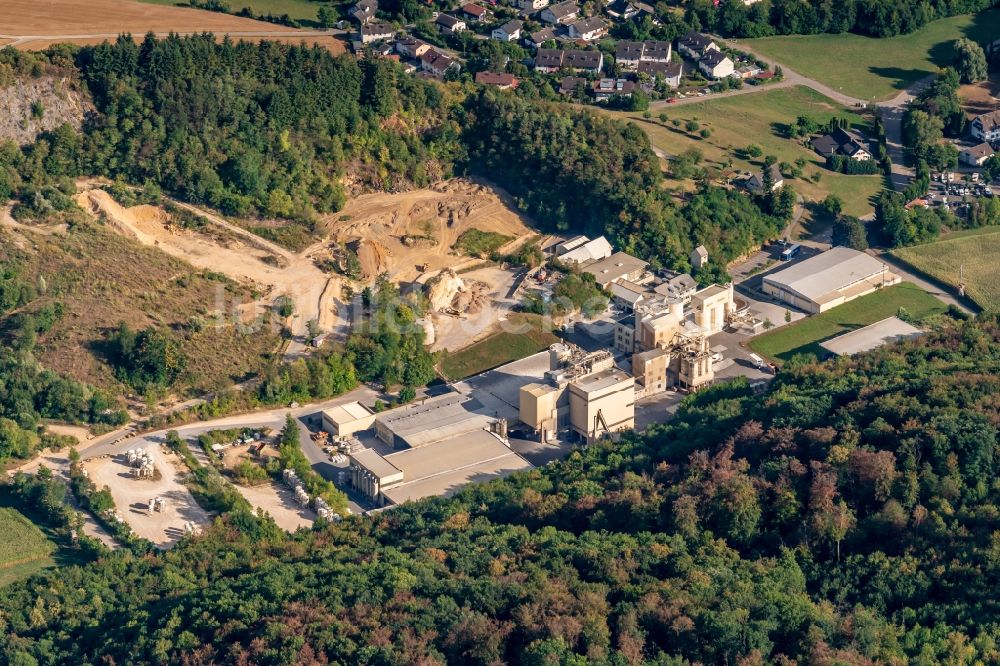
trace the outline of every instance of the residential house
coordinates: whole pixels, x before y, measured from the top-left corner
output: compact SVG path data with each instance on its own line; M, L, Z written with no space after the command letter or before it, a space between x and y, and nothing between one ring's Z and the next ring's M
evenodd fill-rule
M438 15L435 24L440 32L444 34L455 34L465 30L467 26L465 22L457 17L443 13Z
M669 63L648 61L639 62L638 69L638 73L647 75L654 78L658 77L664 81L666 85L672 88L676 88L680 86L683 74L683 62L673 62Z
M360 27L360 35L362 44L368 44L379 41L391 39L396 34L396 29L394 25L386 23L368 23Z
M527 46L537 49L541 47L541 45L548 41L554 41L557 37L553 28L547 27L529 35L524 40Z
M598 17L592 17L572 22L568 26L568 32L570 36L575 39L581 39L585 41L592 41L601 37L607 33L607 28L604 20Z
M586 79L575 76L566 76L561 81L559 89L559 94L566 96L575 96L582 91L586 91L589 83Z
M349 12L349 17L353 20L363 25L374 19L378 8L378 4L377 0L361 0L353 6Z
M967 165L979 167L983 165L990 157L994 155L994 151L989 143L984 142L978 145L964 148L960 151L960 160Z
M710 51L698 61L698 67L708 78L719 79L731 76L734 72L734 63L730 58L718 51Z
M547 49L539 48L535 54L534 63L534 69L543 73L550 73L555 72L562 68L564 55L564 51L557 49Z
M436 76L444 76L449 70L460 67L458 62L446 55L432 48L423 53L419 58L420 62L420 69Z
M594 50L569 50L564 52L563 66L578 72L583 71L591 73L600 73L603 66L603 55L600 51Z
M748 189L754 192L761 192L764 188L764 177L762 172L757 172L747 181L746 185ZM774 191L783 187L784 183L783 177L777 165L772 165L769 171L772 183L771 190Z
M481 71L476 74L475 80L477 84L490 85L496 87L502 90L513 89L517 87L519 80L511 74L507 73L497 73Z
M536 53L534 65L535 70L544 73L550 73L555 72L562 68L566 68L576 71L586 71L598 74L603 66L603 55L600 51L592 50L572 50L568 51L556 49L540 49Z
M404 57L416 59L432 48L430 44L422 40L412 37L406 37L395 42L395 48L397 52Z
M487 20L492 16L492 12L488 9L480 5L469 3L462 6L460 10L461 14L465 20L472 22L481 22Z
M842 128L837 126L830 133L814 138L811 143L814 150L823 157L828 159L834 155L843 155L863 162L874 158L867 148L865 140L857 133L849 129Z
M574 0L568 0L549 6L542 10L540 17L541 21L551 24L565 24L571 22L577 18L579 14L579 7Z
M654 288L654 293L660 295L679 300L685 304L691 300L691 296L698 290L698 286L695 280L687 273L673 273L667 280ZM707 262L708 258L708 254L706 249L703 260Z
M970 134L979 141L993 143L1000 142L1000 108L989 113L978 116L970 123Z
M616 63L624 70L635 71L638 67L644 48L644 42L621 40L616 44L615 59Z
M672 50L670 42L649 40L644 42L626 41L619 41L616 50L616 62L624 69L630 71L637 71L639 64L643 62L649 62L666 63L670 62Z
M605 12L612 18L622 21L626 21L631 19L639 13L639 9L633 3L628 0L614 0L605 7Z
M524 23L520 20L512 20L493 30L491 36L493 39L506 42L513 42L520 38Z
M711 52L720 52L719 47L708 35L692 31L678 39L678 51L683 54L695 60L699 60Z
M599 102L607 101L615 97L623 97L630 98L634 91L636 85L634 82L623 79L602 78L594 83L593 90L595 100Z
M549 0L518 0L517 4L518 8L525 12L532 12L540 10L548 6L549 4Z

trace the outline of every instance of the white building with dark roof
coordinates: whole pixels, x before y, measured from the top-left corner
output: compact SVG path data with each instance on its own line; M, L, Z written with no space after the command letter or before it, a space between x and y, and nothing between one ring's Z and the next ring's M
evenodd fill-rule
M573 21L579 14L579 7L574 0L567 0L554 5L550 5L542 10L539 17L542 21L551 24L564 24Z
M1000 108L989 113L983 114L973 119L969 126L971 135L980 141L993 143L1000 141Z

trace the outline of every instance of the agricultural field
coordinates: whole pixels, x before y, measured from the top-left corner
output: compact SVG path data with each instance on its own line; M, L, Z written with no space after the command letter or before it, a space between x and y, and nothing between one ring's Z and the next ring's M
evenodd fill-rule
M24 578L56 564L54 556L57 550L56 544L38 527L22 514L13 508L0 506L0 533L4 534L0 542L0 587Z
M748 344L750 349L779 364L798 354L813 354L820 358L822 353L819 343L851 330L863 327L894 315L902 308L917 320L944 312L947 308L942 302L911 283L901 283L854 300L817 315L812 316L795 323L755 337Z
M278 16L286 14L298 21L305 27L314 27L319 25L316 21L319 7L330 3L323 3L312 0L227 0L231 12L235 13L246 7L250 8L255 14L272 14ZM184 6L182 0L139 0L144 3L168 6Z
M793 163L798 159L806 160L802 178L786 181L809 202L819 202L832 193L844 199L846 214L862 216L873 212L872 200L883 187L882 176L849 176L831 172L825 166L825 161L801 139L787 139L786 130L800 116L807 116L822 125L834 117L847 118L853 125L864 126L864 120L855 112L845 109L819 93L801 85L752 94L664 108L668 120L662 123L657 112L647 119L636 113L618 113L614 115L632 120L646 132L655 148L673 157L693 148L703 153L703 164L723 170L761 171L762 159L751 161L743 157L741 151L750 143L761 147L764 155L775 155L779 161ZM668 187L684 187L685 183L668 179ZM690 120L697 123L698 129L690 131L685 127ZM808 179L817 172L821 175L818 183ZM712 134L704 139L699 133L706 128Z
M214 32L220 34L231 32L295 32L292 28L219 13L174 6L174 2L164 2L162 6L151 5L131 0L48 0L41 2L34 0L4 0L0 5L0 30L5 35L37 37L31 40L17 40L16 46L29 49L57 42L94 43L124 32L139 36L149 31L160 33L171 32Z
M544 324L544 320L539 316L518 314L509 316L509 323L513 325L527 324L529 328L527 332L520 334L504 331L498 332L456 353L445 354L441 362L441 368L446 377L451 380L457 380L472 376L512 361L520 359L541 351L559 340Z
M966 294L984 310L997 310L1000 306L1000 275L997 271L997 264L1000 257L1000 228L990 227L982 229L954 232L933 243L896 249L891 254L924 273L957 289L962 273L966 284Z
M784 36L740 41L760 54L784 64L801 74L821 82L847 95L868 100L889 100L912 83L933 73L953 60L952 41L965 36L981 43L997 37L997 27L1000 23L1000 10L994 9L975 15L963 15L938 20L913 33L896 37L876 39L849 33L800 36Z

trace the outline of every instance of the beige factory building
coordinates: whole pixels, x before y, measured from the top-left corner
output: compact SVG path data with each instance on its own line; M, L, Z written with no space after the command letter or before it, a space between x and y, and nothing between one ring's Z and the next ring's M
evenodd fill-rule
M346 437L371 428L377 415L371 410L357 401L333 407L322 411L322 424L323 430L336 437Z
M844 247L836 247L763 278L763 292L808 313L821 313L846 302L871 293L880 288L900 282L900 277L889 271L884 263L868 254Z
M477 400L466 395L452 393L380 413L374 422L375 436L369 446L349 455L352 485L381 507L432 496L447 496L471 482L500 477L532 467L530 463L511 449L507 436L507 420L484 413L488 410Z
M570 424L571 430L583 440L589 443L598 440L604 435L634 428L635 381L633 377L617 368L609 368L604 370L584 376L568 384Z
M558 343L550 346L550 368L544 383L532 383L521 387L519 397L519 419L538 433L542 441L547 441L559 431L569 429L581 439L589 443L608 435L634 428L635 379L615 366L613 356L609 351L586 352L573 345Z
M632 371L637 383L636 391L639 397L652 395L672 386L678 386L685 389L697 389L711 382L714 378L708 337L723 330L736 310L733 285L710 285L687 296L686 300L674 294L670 295L657 294L637 304L632 312L618 320L615 325L614 346L618 350L632 355Z

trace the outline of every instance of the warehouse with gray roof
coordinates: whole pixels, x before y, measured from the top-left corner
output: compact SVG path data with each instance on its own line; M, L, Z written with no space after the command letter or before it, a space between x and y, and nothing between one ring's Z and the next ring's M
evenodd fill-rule
M764 277L762 289L767 294L787 304L810 313L820 313L881 288L900 282L900 277L890 271L884 263L869 255L846 247L837 247L796 263L785 269Z

